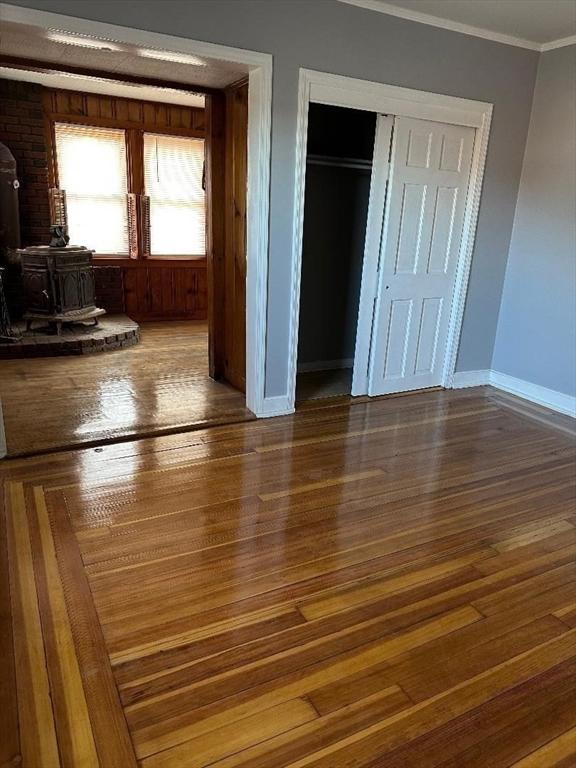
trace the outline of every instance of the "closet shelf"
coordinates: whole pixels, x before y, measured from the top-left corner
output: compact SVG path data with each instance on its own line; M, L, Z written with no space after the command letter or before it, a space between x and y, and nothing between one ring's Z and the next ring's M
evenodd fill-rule
M309 154L307 157L307 163L309 164L348 168L354 169L371 170L373 161L360 158L353 158L333 156Z

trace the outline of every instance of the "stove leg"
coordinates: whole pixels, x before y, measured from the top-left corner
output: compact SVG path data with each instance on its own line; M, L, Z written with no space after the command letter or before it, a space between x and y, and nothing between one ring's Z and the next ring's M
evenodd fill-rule
M62 330L62 321L56 321L56 331L58 336L61 336Z

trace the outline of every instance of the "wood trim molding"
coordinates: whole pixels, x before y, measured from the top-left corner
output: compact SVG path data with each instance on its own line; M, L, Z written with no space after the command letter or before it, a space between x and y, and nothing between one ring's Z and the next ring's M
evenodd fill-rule
M225 294L224 271L225 248L225 97L222 93L206 98L206 162L205 166L207 235L206 242L208 340L209 372L211 377L218 379L224 375L224 310ZM217 216L213 216L216 209L221 213Z
M309 70L301 68L299 83L294 214L293 225L293 250L291 292L291 314L288 371L288 391L285 396L288 412L294 411L296 386L300 279L302 264L302 249L306 163L307 124L308 104L312 102L365 110L383 114L433 120L476 128L476 134L462 240L457 271L442 385L450 387L455 366L473 249L492 113L492 104L372 82ZM363 394L355 376L357 387L355 394Z
M225 194L224 220L225 224L225 250L223 284L224 290L224 378L238 390L245 391L246 357L245 353L246 283L246 181L247 159L248 83L244 81L229 87L225 91L226 106Z
M134 260L127 256L117 257L100 256L96 255L94 258L94 266L116 266L125 269L138 269L144 266L148 268L168 269L188 269L192 267L206 270L207 260L205 256L200 257L196 259L181 259L169 257L165 258L150 258Z

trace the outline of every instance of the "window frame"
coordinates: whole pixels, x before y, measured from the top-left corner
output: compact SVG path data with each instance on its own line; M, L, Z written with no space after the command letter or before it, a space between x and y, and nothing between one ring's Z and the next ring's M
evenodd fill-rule
M129 169L130 163L128 155L129 149L128 145L127 130L121 127L108 125L102 125L91 122L82 121L53 119L50 126L51 130L53 167L52 181L54 182L52 186L59 188L59 172L57 146L56 129L56 125L81 125L87 128L102 128L114 130L123 131L124 135L126 164L126 183L127 193L130 193L130 176ZM94 252L94 258L102 259L111 259L124 262L131 259L129 249L127 253L100 253Z
M135 194L140 198L145 195L144 172L144 134L148 133L203 140L205 161L207 164L207 134L205 130L178 128L173 126L141 125L135 127L130 121L113 118L97 118L81 115L53 113L45 115L45 125L49 148L49 187L59 188L58 161L56 147L55 124L83 125L87 127L120 129L124 131L126 146L126 160L127 188L128 194ZM145 255L142 245L142 221L139 209L137 215L138 247L136 257L127 254L94 253L94 260L103 265L124 265L135 262L144 262L151 265L169 262L177 262L183 266L187 263L197 263L207 259L208 239L206 245L206 252L202 254L162 255L163 254ZM205 199L206 225L207 226L210 206L208 198ZM153 106L157 105L152 102L141 102Z
M184 135L168 131L164 131L144 129L141 133L142 186L142 194L146 196L145 182L144 159L144 138L145 134L152 135L157 135L194 140L203 142L204 150L204 169L206 166L206 138L197 136ZM156 259L164 261L197 261L206 258L207 242L207 236L205 239L205 254L154 254L147 257L147 260ZM205 225L205 229L207 225L208 202L206 196L208 192L204 188L205 194L204 211Z

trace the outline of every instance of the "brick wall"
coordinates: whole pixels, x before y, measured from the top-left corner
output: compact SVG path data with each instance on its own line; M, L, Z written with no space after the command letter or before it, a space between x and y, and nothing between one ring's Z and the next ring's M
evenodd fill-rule
M17 162L17 173L20 184L19 197L21 238L23 247L38 244L46 244L49 240L49 231L50 217L49 211L47 154L41 98L42 86L35 84L0 79L0 141L10 149Z

